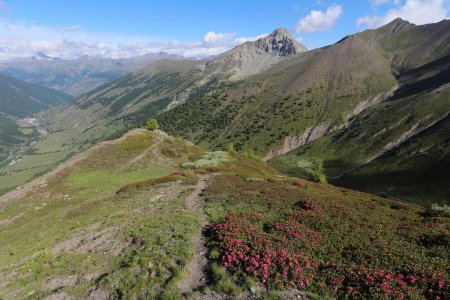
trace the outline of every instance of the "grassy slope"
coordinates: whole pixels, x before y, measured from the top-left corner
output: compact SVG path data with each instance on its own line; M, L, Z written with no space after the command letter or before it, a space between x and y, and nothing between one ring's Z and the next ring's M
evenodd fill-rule
M442 203L449 203L450 190L445 185L449 178L445 170L448 166L448 121L446 117L450 112L450 92L449 85L450 59L448 45L437 47L443 40L448 39L448 33L441 30L448 27L448 21L424 27L413 27L401 34L391 37L384 32L381 36L380 49L387 56L392 56L393 68L398 73L397 78L400 85L394 96L386 101L363 112L352 120L348 128L328 135L312 143L272 160L271 164L280 170L294 176L305 177L304 172L296 166L299 160L323 159L325 163L325 171L330 180L342 185L377 193L387 194L425 205L435 202ZM375 40L373 31L363 33L366 40Z
M130 136L121 142L111 143L89 150L83 159L50 178L47 185L41 185L32 194L0 205L0 280L0 296L4 298L41 298L51 294L70 295L79 298L87 294L117 296L127 298L135 296L153 298L161 296L171 300L181 298L176 289L176 282L184 275L183 268L192 256L192 249L185 246L200 226L199 212L187 209L185 198L196 182L195 173L178 170L180 163L200 157L202 152L196 147L175 139L144 131ZM290 251L301 250L324 265L335 262L340 266L349 266L349 260L356 263L367 260L370 268L387 267L405 272L430 269L448 271L448 239L439 240L438 236L449 229L448 218L427 219L421 216L422 208L409 204L404 204L367 194L283 176L266 164L235 154L230 161L221 166L197 171L219 173L202 194L207 199L205 209L214 224L235 213L257 212L263 216L258 226L261 230L276 221L280 221L293 212L298 211L306 198L320 207L313 219L305 218L302 222L321 236L320 243L311 248L298 240L285 247ZM209 243L211 264L209 284L190 296L209 295L211 290L234 296L246 291L251 285L260 288L259 278L242 280L242 273L226 272L220 259L222 249L217 239L210 235ZM308 284L306 291L321 294L334 294L331 289ZM279 296L283 287L272 287L271 294L275 297Z
M372 49L359 35L344 40L332 46L296 56L277 65L268 71L244 81L221 87L213 93L201 95L196 99L159 115L158 119L165 130L175 135L180 135L191 140L219 148L231 142L239 149L251 149L261 154L265 154L271 149L280 145L286 137L300 135L308 128L323 124L330 129L344 123L348 114L361 102L370 97L389 90L396 84L387 59ZM347 60L352 56L352 62ZM371 65L370 70L365 66Z
M6 159L11 151L16 150L21 144L25 143L36 136L34 129L30 127L21 127L16 120L6 115L0 113L0 162Z
M85 294L98 283L113 294L125 296L131 294L158 294L157 286L164 288L180 269L190 254L185 245L193 231L197 229L199 223L197 214L184 209L184 198L197 179L179 175L160 180L169 183L157 185L148 184L147 188L115 194L122 186L130 183L162 177L176 171L180 163L201 153L194 147L180 141L154 133L143 132L135 134L120 142L107 144L89 151L84 159L49 179L47 184L38 187L36 191L16 200L2 204L0 208L1 243L0 260L0 297L7 299L31 297L40 298L52 292L59 279L71 276L81 276L74 287L69 287L63 291L76 296ZM154 265L148 269L140 269L148 266L150 262ZM134 161L137 155L143 155L140 160ZM89 278L81 277L87 273Z
M389 101L366 111L354 119L352 124L348 128L324 137L287 154L273 159L270 163L278 169L290 175L304 177L303 171L297 167L297 162L302 159L324 159L327 176L338 183L379 193L385 193L424 204L429 204L433 202L448 203L449 192L442 183L449 179L444 171L448 163L448 117L425 130L431 124L446 117L450 103L450 90L446 89L438 93L426 93L422 95ZM383 149L392 141L396 141L413 127L413 132L425 131L402 143L387 153Z
M4 192L22 184L54 167L69 157L86 149L102 140L118 137L129 129L142 124L148 117L157 113L169 104L170 96L184 91L195 77L196 71L191 68L197 63L193 61L162 61L154 64L144 70L125 77L96 89L78 98L72 102L49 109L42 114L42 119L52 132L47 138L38 142L33 148L33 153L24 154L20 162L13 166L2 168L0 176L0 193Z
M13 118L7 115L20 118L32 115L46 108L65 102L71 98L67 95L58 91L21 81L4 75L0 75L0 96L1 100L0 105L0 163L9 156L10 151L14 151L24 144L34 139L37 135L32 128L21 128ZM0 194L4 187L0 186Z
M353 188L361 189L377 193L383 193L428 206L434 203L445 204L450 204L450 189L446 187L450 181L450 175L448 171L450 167L450 127L449 116L436 125L404 143L399 147L388 152L371 162L336 180L337 184Z

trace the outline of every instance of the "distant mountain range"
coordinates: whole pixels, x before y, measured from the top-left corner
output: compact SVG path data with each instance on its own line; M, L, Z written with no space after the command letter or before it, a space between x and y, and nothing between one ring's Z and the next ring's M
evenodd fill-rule
M141 125L149 116L156 116L163 130L213 149L225 148L232 143L238 151L254 151L280 170L292 175L308 177L301 162L323 161L326 175L334 183L397 197L424 204L435 202L449 203L450 191L445 185L450 179L447 171L450 166L448 117L450 112L450 21L420 26L398 19L380 28L348 36L333 45L309 51L283 29L278 29L268 36L253 42L247 42L218 56L203 60L186 60L182 59L158 60L145 68L99 87L66 104L47 110L43 116L53 133L36 147L64 149L51 158L55 163L102 140L118 135L129 128ZM35 61L48 61L43 57ZM21 169L20 163L14 168Z
M164 59L179 59L180 56L162 53L149 54L132 58L124 58L114 59L85 56L75 59L63 59L49 56L43 52L38 52L33 57L0 62L0 72L15 78L50 88L58 90L73 96L77 96L104 84L140 69L157 60Z

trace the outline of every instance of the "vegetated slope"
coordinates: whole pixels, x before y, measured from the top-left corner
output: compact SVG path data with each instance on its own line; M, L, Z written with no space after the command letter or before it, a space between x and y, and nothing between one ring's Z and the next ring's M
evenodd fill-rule
M448 116L446 118L408 140L401 145L386 153L367 164L339 178L334 182L341 185L389 195L426 205L430 205L434 203L445 204L450 204L450 188L448 188L450 163L450 120Z
M449 20L435 24L417 27L406 23L399 23L403 28L399 36L381 39L381 49L393 58L393 68L400 87L385 101L367 110L350 120L348 127L324 137L308 145L302 147L286 155L273 159L270 164L291 175L304 176L304 170L298 166L300 161L324 160L325 171L330 180L337 184L365 190L376 193L389 195L426 205L433 203L450 203L450 190L447 186L450 178L447 171L449 166L449 142L448 137L449 129L448 120L450 112L450 52L448 44L448 37ZM366 32L365 38L373 38L373 32Z
M134 130L118 140L104 143L82 154L35 184L15 191L13 199L3 196L0 200L0 260L0 296L5 299L58 297L89 298L144 298L199 299L219 296L223 298L275 297L302 296L306 293L362 299L376 295L381 297L409 295L421 298L446 298L449 294L448 232L450 224L448 218L425 215L422 207L381 198L368 194L283 176L264 163L239 154L220 153L221 162L210 168L197 147L159 132ZM187 201L197 183L196 173L202 173L211 180L199 196L204 202L205 213L212 219L205 233L208 253L195 254L194 236L201 230L201 205L194 211ZM176 284L187 275L185 268L196 255L205 255L209 261L203 275L210 280L183 295ZM180 169L180 163L194 161L185 165L197 169ZM209 154L211 164L215 155Z
M239 149L253 150L270 158L284 153L345 125L348 119L362 110L380 101L396 87L397 83L391 69L391 62L361 35L357 34L341 41L334 45L291 57L260 74L254 75L246 80L227 85L214 91L157 116L163 128L172 134L180 135L191 140L219 148L231 142Z
M396 20L376 30L370 30L344 38L334 45L308 52L282 29L258 41L245 43L217 57L206 60L157 61L144 69L101 87L77 99L73 102L47 111L44 116L54 133L33 148L45 164L39 163L33 156L24 156L22 161L13 167L4 169L2 174L8 174L3 189L10 188L75 153L111 135L143 123L149 117L164 111L157 117L163 129L171 133L212 148L222 148L233 142L237 150L252 150L268 159L289 152L337 130L352 126L365 110L387 105L386 99L396 99L395 103L435 89L445 83L445 57L448 53L449 21L421 26L416 26L401 20ZM413 130L420 130L445 116L445 101L438 97L434 107L428 106L422 111L418 105L415 121L420 124ZM395 144L405 131L385 136L388 148ZM371 157L371 147L362 156ZM385 117L390 127L394 118ZM402 118L408 114L405 109L398 116ZM433 113L427 120L422 112ZM358 152L352 160L361 156ZM375 138L366 145L375 143Z
M29 127L26 128L19 126L17 119L11 117L7 115L0 113L0 162L4 161L9 155L11 151L15 149L20 145L27 142L32 139L37 135L33 128Z
M128 129L144 123L147 118L165 110L190 101L217 89L225 83L235 82L256 73L264 71L273 65L305 51L305 48L289 36L285 30L279 29L270 35L255 42L247 42L217 57L204 60L160 60L139 71L102 86L66 104L48 110L41 116L52 133L44 140L39 142L34 146L32 155L23 155L17 164L3 168L0 173L0 191L10 189L25 182L38 174L47 170L66 158L87 148L99 141L110 138L124 132Z
M61 92L55 90L18 80L4 75L0 75L0 96L1 100L0 105L0 113L8 114L13 116L22 117L28 116L47 108L63 103L69 100L71 97Z
M7 75L32 83L58 90L73 96L80 95L111 81L138 70L157 60L166 59L179 59L179 56L162 53L147 54L139 57L114 59L85 56L75 59L63 59L55 57L51 57L42 52L39 52L33 57L0 62L0 72Z
M150 132L143 130L134 130L120 139L101 144L62 165L52 173L7 195L0 198L0 293L1 299L44 298L56 293L61 297L68 294L76 298L90 295L93 299L138 296L151 298L162 294L177 277L191 255L190 238L200 227L198 212L186 209L186 198L197 181L195 174L182 171L179 166L182 162L201 157L202 152L192 145L159 132Z
M262 176L243 165L239 174L226 174L216 177L205 191L206 211L211 217L210 256L213 261L211 267L218 289L232 291L235 296L252 286L263 295L265 291L255 281L269 288L272 294L287 300L285 289L316 293L322 299L325 295L338 298L366 299L371 298L410 298L442 299L448 297L450 291L449 264L448 260L450 223L448 217L427 217L420 207L328 185L274 176Z
M12 78L4 75L0 75L0 167L11 162L5 160L21 147L28 143L30 143L39 136L37 131L31 124L27 124L21 119L39 112L45 109L68 101L71 97L61 92Z

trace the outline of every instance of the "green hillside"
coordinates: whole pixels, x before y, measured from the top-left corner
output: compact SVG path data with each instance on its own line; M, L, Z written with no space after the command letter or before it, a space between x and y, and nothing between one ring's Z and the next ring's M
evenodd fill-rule
M214 148L223 148L231 142L239 150L252 150L270 159L273 166L290 175L309 178L309 174L301 166L303 161L310 162L323 161L326 175L330 181L336 184L396 197L426 205L434 203L450 203L450 190L446 187L449 180L448 169L449 151L447 123L449 112L450 49L448 45L450 21L430 25L416 26L401 20L396 20L382 28L347 37L335 45L307 53L302 56L279 64L267 72L175 108L158 116L163 128L173 134L180 134L184 137Z
M28 126L20 126L17 120L9 116L0 113L0 162L5 161L8 157L11 151L17 150L20 145L25 143L31 140L37 136L37 134L33 128Z
M437 298L444 299L450 295L448 243L449 218L444 213L359 192L284 176L262 162L237 153L216 152L204 154L198 147L158 131L134 130L117 140L102 143L68 161L50 173L0 198L0 295L1 299L92 298L198 299L252 297L278 299L305 297L312 299L327 297L364 299L375 295L380 298Z
M58 91L32 84L3 75L0 75L0 113L8 114L19 117L26 117L42 110L65 102L70 99L70 96Z
M4 75L0 75L0 168L16 163L19 158L15 159L13 154L22 149L26 154L31 143L40 137L40 133L35 125L35 120L21 120L21 118L30 117L36 113L48 108L62 103L68 101L70 97L58 91L21 81ZM0 183L0 194L4 187ZM5 177L5 173L2 168L1 174Z
M397 48L393 65L401 61L403 70L396 76L400 86L394 94L385 101L368 109L350 120L349 125L345 128L299 148L285 155L272 159L271 164L280 170L294 176L306 176L303 168L298 166L300 161L310 161L323 160L326 174L331 182L336 184L400 198L428 205L435 203L450 203L450 191L446 186L450 178L448 172L449 161L448 118L450 111L450 56L447 48L435 48L441 52L420 59L415 51L404 52L411 47L408 42L414 37L415 46L430 47L429 43L418 39L426 27L409 27L400 37L402 42L395 44ZM385 53L392 53L390 42L385 40L383 44ZM449 22L442 22L434 25L434 32L440 33L441 28Z

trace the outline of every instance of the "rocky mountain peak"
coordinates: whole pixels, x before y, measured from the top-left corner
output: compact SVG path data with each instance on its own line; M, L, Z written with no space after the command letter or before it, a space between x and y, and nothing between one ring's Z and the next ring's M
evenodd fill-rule
M407 30L415 26L415 25L407 21L400 18L398 18L379 28L378 30L382 31L386 31L391 34L397 34Z
M287 30L283 28L278 28L269 35L265 37L259 39L253 42L249 42L252 46L270 54L277 54L281 56L286 56L303 52L307 51L307 48L301 44L295 39L291 36Z

